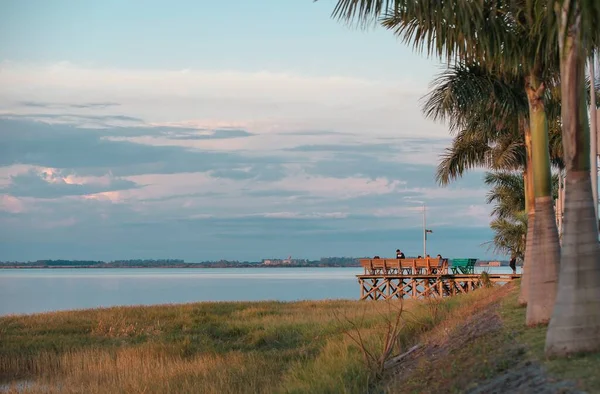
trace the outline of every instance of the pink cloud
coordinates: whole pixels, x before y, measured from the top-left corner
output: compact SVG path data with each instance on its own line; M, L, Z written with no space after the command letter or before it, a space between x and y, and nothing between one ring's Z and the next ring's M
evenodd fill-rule
M270 184L269 188L279 189L283 190L307 192L311 195L315 196L337 198L350 198L367 195L376 195L392 193L398 190L398 188L405 183L397 180L392 181L383 177L374 178L358 177L339 178L316 176L310 176L303 173L299 173Z
M318 213L314 212L312 213L290 212L271 212L267 213L261 214L256 215L268 218L294 219L342 219L348 217L348 214L344 212L328 212Z
M25 211L25 206L23 202L19 199L13 196L6 194L2 194L0 197L0 210L11 213L21 213Z

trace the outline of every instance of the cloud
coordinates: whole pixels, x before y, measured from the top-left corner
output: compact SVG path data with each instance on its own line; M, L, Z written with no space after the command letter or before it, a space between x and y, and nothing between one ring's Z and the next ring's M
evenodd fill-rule
M8 194L0 194L0 211L12 213L20 213L24 211L24 204L17 198Z
M11 184L7 187L2 190L14 196L19 197L52 198L68 196L77 196L123 190L139 187L136 183L123 179L116 178L108 174L101 177L80 177L73 173L66 173L60 170L51 168L34 168L29 170L26 174L22 174L11 176Z
M176 140L194 140L217 139L224 139L246 137L253 136L254 134L244 130L234 129L229 130L227 129L215 129L217 130L205 131L203 130L199 132L193 133L188 132L186 133L171 133L167 134L168 138Z
M306 213L292 212L271 212L258 215L267 218L293 219L342 219L348 217L348 214L343 212Z
M126 126L144 126L143 121L139 118L122 115L100 115L86 114L64 113L35 113L19 114L4 111L4 113L0 113L1 119L24 120L30 120L42 122L49 124L61 124L72 125L85 128L102 128ZM148 128L143 129L148 132Z
M300 130L298 131L290 131L282 133L280 133L284 135L309 136L318 136L339 135L354 135L351 133L346 133L341 131L319 130Z
M435 231L431 238L431 248L444 255L481 255L479 244L490 239L484 205L485 195L480 174L472 174L447 188L436 187L435 167L449 140L445 128L422 119L417 99L427 88L404 80L384 81L366 79L306 76L282 73L217 72L191 69L187 71L94 69L64 63L50 67L3 64L0 74L0 235L0 259L18 255L22 258L133 258L163 256L180 257L195 261L210 258L258 259L278 254L317 257L328 255L382 255L397 248L420 251L421 208L406 197L427 202L428 223Z
M254 157L224 152L200 151L191 150L183 146L156 146L106 138L111 135L141 132L137 127L113 129L83 129L68 125L52 125L38 122L0 119L0 166L11 166L17 164L25 164L42 167L73 170L80 175L93 175L100 176L110 172L115 176L137 175L147 173L170 173L221 170L233 170L250 166L256 177L263 166L270 175L277 171L276 166L281 160L275 157ZM155 133L168 133L168 131L158 129ZM151 132L145 128L144 133Z
M111 107L119 106L119 103L109 102L85 103L75 103L71 104L65 103L52 103L48 102L26 101L22 101L17 104L28 107L41 108L92 108L105 109Z
M462 188L454 186L455 187L441 188L425 188L421 187L411 188L407 188L406 191L413 192L421 198L427 200L433 200L437 201L442 200L455 200L464 201L469 198L476 198L482 201L488 192L488 190L481 187L476 189L468 188Z
M262 132L293 132L306 136L314 130L354 134L420 136L445 135L444 127L424 120L420 112L418 100L427 90L426 82L403 79L381 81L372 79L335 76L309 76L290 73L221 71L191 69L184 73L179 70L123 69L88 68L68 63L41 65L6 63L0 64L0 105L17 114L25 114L33 110L58 111L62 109L77 110L84 112L117 111L121 114L143 119L150 123L195 122L210 125L222 122L242 124Z
M394 152L394 147L388 144L346 144L342 145L330 144L328 145L303 145L285 149L290 151L309 152L333 152L356 153L361 153L367 151L374 152L372 151L383 152Z
M359 196L372 194L376 195L392 193L396 191L403 182L396 180L391 180L381 177L373 179L358 177L338 178L319 176L313 176L303 173L298 173L285 178L272 184L275 189L306 192L314 196L318 196L338 198L350 198Z

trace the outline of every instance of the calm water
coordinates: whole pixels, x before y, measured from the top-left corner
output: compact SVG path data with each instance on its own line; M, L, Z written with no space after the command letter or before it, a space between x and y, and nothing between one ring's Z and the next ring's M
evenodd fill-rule
M274 300L288 301L312 299L358 299L360 291L355 275L363 272L361 268L265 268L219 269L0 269L0 315L33 313L50 311L126 305L143 305L205 301L235 301ZM493 272L510 273L509 267L487 269Z

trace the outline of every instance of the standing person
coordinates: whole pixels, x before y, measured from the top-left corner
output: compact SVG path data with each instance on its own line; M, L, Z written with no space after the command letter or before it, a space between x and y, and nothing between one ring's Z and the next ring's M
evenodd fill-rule
M509 264L509 265L513 272L513 275L516 274L516 256L513 254L511 257Z
M399 259L404 259L405 257L404 253L402 252L398 249L396 251L396 258Z

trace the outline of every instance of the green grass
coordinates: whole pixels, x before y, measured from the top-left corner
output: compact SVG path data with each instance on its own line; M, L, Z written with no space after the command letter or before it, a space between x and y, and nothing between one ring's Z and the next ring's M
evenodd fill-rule
M445 392L458 393L470 388L476 383L498 375L509 367L518 350L506 345L506 338L500 327L499 318L496 322L492 319L494 312L493 308L506 293L506 289L498 288L477 290L479 291L455 299L463 298L463 305L429 331L420 334L418 341L425 346L426 352L410 363L400 375L388 378L386 391L406 393L434 393Z
M397 378L389 378L387 384L388 391L406 393L433 393L444 392L459 393L476 387L483 382L500 376L509 371L515 371L532 362L543 366L551 379L576 382L577 387L590 393L600 393L600 353L584 355L563 359L547 359L544 355L546 327L542 326L530 328L524 324L526 309L518 305L518 285L510 289L481 290L468 296L477 296L478 300L466 304L436 326L434 330L421 335L421 341L426 344L437 344L435 354L417 359L411 369ZM447 333L446 338L439 333L442 329Z
M401 302L320 301L316 302L262 302L204 303L142 307L123 307L62 312L0 318L0 382L7 383L23 381L34 382L32 392L42 388L50 392L162 392L201 391L206 393L267 392L363 393L377 389L381 382L377 366L365 361L364 349L377 357L381 354L389 321L398 313ZM421 302L405 301L401 328L393 353L396 354L412 344L419 335L429 330L459 307L476 298L469 296L440 301ZM355 342L349 334L356 338L359 332L363 341Z
M501 310L501 315L505 325L505 331L508 333L513 333L515 340L526 347L527 355L528 359L537 361L543 364L549 373L558 379L574 381L582 389L590 393L600 393L600 353L589 354L557 359L547 359L544 354L544 347L547 326L542 326L529 328L524 325L525 319L526 308L519 306L517 302L517 292L515 291L503 302Z
M401 302L362 302L358 301L201 303L144 307L124 307L62 312L0 318L0 383L31 382L20 392L52 392L127 393L133 392L274 393L358 393L387 391L408 393L461 392L485 380L499 375L524 360L540 361L556 378L578 381L580 387L591 392L600 392L600 354L561 360L545 360L543 353L545 327L527 328L523 325L525 309L517 306L517 288L504 287L483 289L441 301L405 302L401 322L392 354L399 354L417 343L424 344L428 353L410 361L399 374L383 374L365 354L365 350L376 357L381 354L390 322L398 312Z

